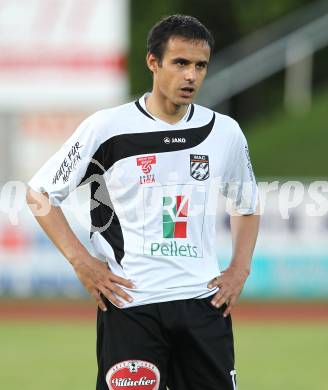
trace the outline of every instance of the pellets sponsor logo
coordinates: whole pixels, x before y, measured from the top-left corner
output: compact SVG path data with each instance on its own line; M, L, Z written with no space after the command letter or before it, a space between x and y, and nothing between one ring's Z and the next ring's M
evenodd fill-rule
M128 360L115 364L107 373L106 380L109 390L124 390L128 389L139 390L158 390L160 381L160 373L157 367L153 364L149 362L141 360Z
M163 199L162 225L163 229L163 238L170 239L187 239L188 210L189 200L187 196L182 195L178 195L174 197L170 196L164 196ZM151 255L176 256L198 257L197 247L186 243L182 244L176 240L172 240L167 243L151 242Z
M182 195L178 195L174 198L169 196L163 196L163 238L187 238L187 228L188 206L188 198Z
M156 155L153 155L149 156L145 156L139 157L136 159L137 163L137 166L140 166L142 170L143 174L144 175L141 175L139 180L140 184L147 184L154 183L155 181L155 175L150 173L152 170L152 166L156 164Z
M198 253L198 249L197 246L193 246L189 244L183 245L180 244L176 241L172 241L168 243L151 242L151 255L174 256L178 256L191 257L195 258L199 257Z
M201 181L208 179L210 174L209 169L209 159L208 155L201 155L191 154L190 157L190 175L195 179Z

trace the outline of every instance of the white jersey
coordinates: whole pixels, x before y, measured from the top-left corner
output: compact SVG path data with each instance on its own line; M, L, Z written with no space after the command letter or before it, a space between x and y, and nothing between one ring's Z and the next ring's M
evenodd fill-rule
M51 205L58 206L78 186L88 183L91 189L90 215L92 223L90 237L96 255L107 262L112 272L135 283L136 288L132 290L124 288L134 299L133 304L125 303L125 307L172 300L205 297L216 291L207 288L208 281L220 274L217 258L216 233L216 208L219 192L232 199L235 207L242 215L255 213L257 200L257 188L249 158L246 140L236 121L225 115L221 115L199 105L191 104L185 116L177 123L172 125L152 116L146 109L145 94L139 101L100 111L87 118L61 148L36 174L28 184L35 191L48 193Z

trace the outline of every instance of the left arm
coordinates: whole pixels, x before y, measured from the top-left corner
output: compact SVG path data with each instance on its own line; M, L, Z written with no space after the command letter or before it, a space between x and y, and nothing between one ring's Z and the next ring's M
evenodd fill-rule
M251 267L251 261L257 237L259 225L259 213L251 215L246 215L234 214L230 216L233 251L232 255L232 259L228 268L219 276L211 281L208 286L210 288L217 286L221 289L213 296L212 304L218 308L227 302L227 307L224 313L225 317L230 314L232 308L236 303L248 276L249 276Z

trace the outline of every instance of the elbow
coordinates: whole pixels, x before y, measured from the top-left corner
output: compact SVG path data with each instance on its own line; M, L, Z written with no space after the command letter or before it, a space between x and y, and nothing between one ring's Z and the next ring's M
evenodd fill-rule
M34 214L36 210L39 210L45 207L49 208L50 204L49 203L49 197L48 193L41 193L34 190L30 187L27 187L25 198L26 202L28 206Z
M27 204L31 203L32 197L32 193L33 189L32 191L31 187L27 187L26 191L25 198Z
M34 190L30 187L27 187L25 198L26 202L28 205L37 203L37 202L41 195L41 193L39 193Z
M31 187L27 187L25 196L25 200L28 206L30 207L31 204L35 202L34 198L33 197L33 189L32 191Z

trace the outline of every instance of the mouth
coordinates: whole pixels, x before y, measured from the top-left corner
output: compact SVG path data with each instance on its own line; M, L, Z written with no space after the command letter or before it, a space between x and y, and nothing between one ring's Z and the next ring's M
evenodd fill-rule
M195 91L196 90L192 87L184 87L180 89L182 93L182 97L184 97L188 98L193 96Z

